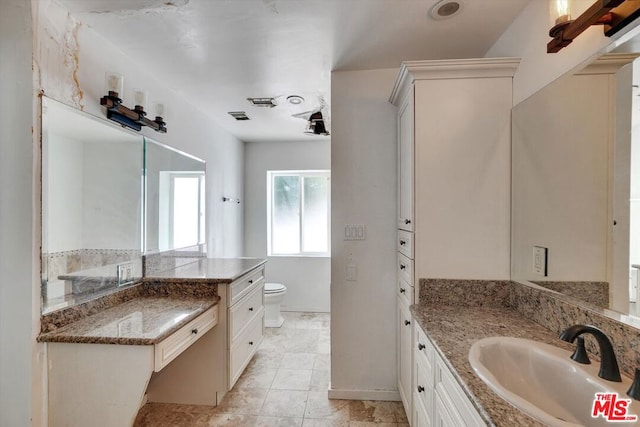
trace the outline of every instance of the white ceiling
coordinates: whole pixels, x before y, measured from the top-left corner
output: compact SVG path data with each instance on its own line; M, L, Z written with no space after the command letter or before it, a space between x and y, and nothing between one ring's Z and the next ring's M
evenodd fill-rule
M464 9L451 19L435 21L427 13L437 0L59 0L75 17L114 43L125 53L141 62L169 87L181 93L230 132L245 141L296 140L312 138L304 135L305 121L290 115L319 107L321 98L330 106L330 71L399 67L403 60L482 57L485 53L530 0L461 0ZM246 97L278 97L279 106L271 109L253 107L246 101ZM292 94L302 95L307 101L297 108L286 104L283 99ZM252 121L236 121L226 112L244 110Z

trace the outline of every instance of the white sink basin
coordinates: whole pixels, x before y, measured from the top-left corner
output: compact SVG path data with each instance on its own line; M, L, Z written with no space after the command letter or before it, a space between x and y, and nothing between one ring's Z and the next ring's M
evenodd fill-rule
M620 399L629 399L626 393L632 381L624 376L622 384L603 380L597 376L600 362L594 359L590 365L578 364L569 358L571 352L549 345L531 340L508 337L493 337L476 341L470 349L469 360L476 374L497 394L511 404L534 418L551 427L586 426L609 426L613 425L602 417L595 418L591 417L595 393L618 393ZM632 400L630 414L640 414L640 402ZM640 425L640 421L616 423L621 426Z

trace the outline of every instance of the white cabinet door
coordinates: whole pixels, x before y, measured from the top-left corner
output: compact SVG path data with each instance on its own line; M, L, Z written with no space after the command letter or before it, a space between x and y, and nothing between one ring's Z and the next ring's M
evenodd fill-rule
M414 231L413 210L413 189L414 173L413 169L414 161L414 97L412 88L403 102L400 106L398 114L398 228L403 230Z
M407 305L404 304L400 298L398 298L398 317L397 321L398 333L397 335L399 339L398 346L398 359L399 363L398 382L399 389L406 413L411 415L412 411L412 345L412 330L411 323L412 319Z

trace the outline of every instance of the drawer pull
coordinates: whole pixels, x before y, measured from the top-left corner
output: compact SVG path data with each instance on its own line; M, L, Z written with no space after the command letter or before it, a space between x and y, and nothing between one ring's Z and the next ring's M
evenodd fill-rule
M403 270L407 267L403 264L400 264L400 269Z
M405 240L400 240L400 242L399 242L401 246L403 246L407 243L406 242Z
M253 346L254 344L254 342L253 341L249 341L249 345Z
M411 220L407 219L406 220L405 218L404 223L407 225L411 223Z
M426 346L420 343L418 343L418 348L419 350L423 350Z
M400 288L400 293L405 293L406 292L405 288Z
M248 310L251 312L253 312L254 308L252 307L251 306Z
M249 285L250 284L253 284L253 280L251 279L252 280L248 280Z
M424 391L425 390L423 386L418 385L417 387L417 391L420 393Z
M198 329L196 328L192 329L191 332L192 334L196 334L198 333Z
M411 322L409 320L405 320L404 323L405 327L406 326L410 325Z

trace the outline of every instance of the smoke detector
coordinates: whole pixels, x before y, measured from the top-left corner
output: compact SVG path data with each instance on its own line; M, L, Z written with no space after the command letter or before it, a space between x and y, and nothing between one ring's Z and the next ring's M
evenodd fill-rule
M429 14L434 20L441 20L445 19L450 18L460 13L463 7L463 4L461 0L440 0L430 9Z
M286 99L288 103L295 105L299 105L303 103L304 102L304 98L302 96L296 95L291 95L286 98Z

